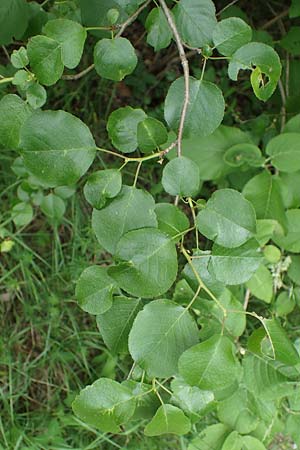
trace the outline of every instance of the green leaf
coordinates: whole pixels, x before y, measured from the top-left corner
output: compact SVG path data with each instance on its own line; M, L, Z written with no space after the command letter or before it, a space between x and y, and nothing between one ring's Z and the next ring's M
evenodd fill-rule
M176 236L188 229L190 225L187 217L179 208L174 205L167 203L159 203L155 205L155 211L157 218L158 224L158 228L163 232L174 238ZM178 236L178 240L181 238Z
M272 349L274 353L274 358L279 361L287 365L295 365L300 363L300 358L298 353L296 349L290 341L282 327L279 324L277 320L273 319L263 319L263 323L266 330L267 330L267 334L272 346Z
M241 19L236 17L231 17L218 22L213 31L213 39L214 45L220 53L226 56L230 56L242 46L246 44L251 41L252 37L252 30L250 26L245 22Z
M279 170L290 173L298 171L300 168L300 133L283 133L270 140L266 148L266 152L271 158L272 164Z
M242 450L242 439L240 435L239 435L237 431L232 431L228 437L226 439L222 448L222 450Z
M289 17L293 18L298 17L300 16L300 5L299 0L292 0L289 12Z
M16 150L18 148L20 136L20 131L23 124L26 120L32 113L31 107L24 102L21 98L16 95L12 94L8 94L3 97L0 101L0 145L8 149L12 149Z
M215 404L215 400L213 392L211 391L202 390L197 387L188 385L181 377L178 377L173 379L171 383L171 387L173 392L172 401L178 405L182 409L189 414L193 414L197 418L207 413Z
M29 11L28 4L25 0L1 0L0 9L0 45L6 45L12 42L13 38L20 39L27 28Z
M281 258L281 252L276 246L272 245L266 245L263 251L265 259L269 262L273 264L275 264L279 262Z
M137 139L139 148L142 152L146 153L150 153L154 150L159 148L159 146L163 144L167 141L168 137L168 133L166 128L161 122L156 119L149 117L138 123L137 132Z
M242 444L242 449L245 450L266 450L266 447L263 445L264 444L254 437L250 436L243 436L242 438L241 436Z
M220 421L230 428L237 430L238 433L245 434L251 433L257 427L259 419L256 407L255 397L244 386L240 386L238 390L234 392L231 396L220 402L218 406L218 417Z
M195 307L199 308L200 316L197 322L201 325L200 336L201 339L208 339L215 334L220 334L225 332L227 334L231 337L239 337L245 332L246 322L245 314L243 314L243 308L241 302L236 298L233 295L228 289L224 289L222 293L217 298L226 311L226 317L224 317L224 313L220 306L214 302L201 298L199 302Z
M228 72L229 76L232 80L236 81L240 70L252 70L251 82L255 95L261 100L266 101L274 93L281 74L281 65L279 57L273 48L263 43L251 42L241 47L233 54L228 67Z
M134 109L128 106L126 107L117 109L110 114L107 124L107 130L110 138L114 146L122 152L125 153L130 153L136 150L138 146L137 135L137 130L138 124L144 120L147 117L143 110L139 109Z
M207 81L200 81L190 76L190 84L189 88L190 98L184 128L184 137L197 136L207 136L213 133L220 124L223 119L224 114L225 104L222 92L215 84ZM166 96L164 112L166 122L173 130L177 130L179 126L184 98L185 87L184 78L180 77L172 83Z
M274 234L273 239L274 243L280 247L284 249L293 253L300 253L300 209L291 209L286 212L287 222L287 234L285 235L278 232Z
M227 150L236 144L250 143L251 141L247 134L236 128L221 125L214 133L207 137L199 139L198 137L187 139L183 139L182 146L182 150L183 156L186 156L196 162L200 170L200 176L201 180L214 180L226 175L232 170L224 161L224 155ZM167 156L171 157L175 157L175 150L170 152Z
M296 387L294 382L289 381L287 377L279 370L282 365L274 365L274 361L267 360L253 355L248 355L243 359L244 377L247 389L253 393L256 398L260 398L262 400L266 400L279 399L293 393Z
M197 342L198 342L198 329L196 324L187 310L180 306L169 300L156 300L147 304L142 311L138 313L129 336L129 350L132 357L136 363L145 370L151 377L169 377L178 373L178 360L181 354Z
M291 255L291 263L288 269L288 275L291 280L298 285L300 285L300 256Z
M24 227L26 226L32 221L33 217L33 209L32 207L29 203L22 202L18 203L12 208L12 213L11 211L13 221L16 226L19 227Z
M134 48L128 39L120 37L112 39L101 39L96 45L94 49L94 62L96 71L98 75L104 78L115 81L120 81L133 72L137 64L138 60Z
M12 84L19 87L22 91L26 91L31 81L31 77L29 73L25 70L18 70L15 74L12 81Z
M128 353L128 337L134 320L139 311L143 308L140 299L124 297L114 297L112 301L112 306L105 312L100 315L97 315L97 325L104 341L107 346L113 354L122 353Z
M54 193L63 199L67 199L73 196L76 191L76 187L70 186L59 186L54 189Z
M121 189L122 185L122 177L121 172L115 169L108 169L95 172L90 175L84 187L84 195L86 199L90 204L92 206L97 209L101 209L105 204L107 200L116 197L119 193Z
M91 385L83 389L75 399L72 405L73 411L81 420L90 425L99 429L104 432L109 432L116 433L120 431L120 425L128 421L134 413L135 407L135 398L131 393L130 389L120 384L113 380L104 378L100 378Z
M224 154L224 160L229 166L234 167L243 167L247 168L247 166L254 167L261 167L266 159L262 157L260 149L256 145L245 143L237 144L229 148Z
M215 335L209 339L186 350L179 359L179 371L187 383L191 385L198 386L199 388L213 391L226 388L231 385L238 376L240 371L240 366L234 354L234 346L227 336Z
M238 247L248 241L256 232L256 220L254 208L251 203L244 198L242 194L232 189L224 189L214 192L204 208L199 212L197 218L197 228L204 236L222 246L231 248Z
M202 431L197 437L193 439L191 443L188 447L188 450L221 450L225 440L230 431L224 424L219 423L214 425L209 426Z
M143 228L143 229L131 231L125 234L120 240L117 246L116 257L121 263L117 266L109 268L109 273L115 280L119 287L131 295L147 298L152 298L164 294L172 285L176 279L178 267L176 250L174 242L166 235L160 231L154 228Z
M186 157L181 156L172 160L164 167L162 177L162 184L166 192L174 196L178 195L184 197L192 197L196 195L199 191L200 185L200 178L199 169L197 165L190 159Z
M197 48L212 44L212 34L214 29L217 24L215 13L215 4L210 0L180 0L173 10L176 23L179 33L184 42L193 47L197 47Z
M153 197L148 193L142 190L127 186L123 186L119 194L101 210L93 209L92 222L92 227L100 244L109 252L114 254L118 243L122 236L129 231L136 229L147 227L157 227L157 219L154 211L155 203Z
M280 41L280 46L286 50L291 54L294 56L296 56L300 55L300 27L298 26L292 26Z
M189 432L191 428L191 424L189 419L185 416L181 409L169 404L164 404L160 406L155 415L145 428L144 432L146 436L156 436L170 433L171 434L179 435L183 435Z
M105 312L111 308L112 304L113 293L117 289L114 280L107 274L107 267L102 267L94 265L89 267L83 271L78 280L76 286L76 291L75 293L78 304L83 310L91 314L97 315Z
M76 117L64 111L37 111L29 117L22 127L21 132L20 148L24 161L26 167L37 179L52 187L63 185L73 184L86 172L93 161L95 156L95 149L96 145L90 132L87 126Z
M208 268L211 273L220 281L226 284L233 285L241 284L249 280L258 268L261 262L262 256L259 250L257 242L253 239L237 248L229 249L214 244Z
M122 23L129 17L125 9L126 3L128 6L128 2L121 1L115 0L101 0L101 2L98 0L79 0L80 10L83 24L90 27L95 26L102 26L107 27L111 25L108 14L107 14L112 8L117 10L119 13L118 23ZM97 36L99 33L97 31ZM105 33L108 34L108 32Z
M260 265L256 272L253 275L247 283L247 287L254 296L259 299L267 303L271 303L273 295L273 279L271 274L269 270L264 265Z
M284 317L289 314L293 311L296 305L295 296L292 292L282 291L277 297L275 301L274 308L276 315L280 317Z
M285 212L280 187L277 179L267 171L265 171L250 179L243 189L243 196L252 203L256 212L257 219L272 219L276 220L285 227L286 221Z
M298 183L299 178L300 174L300 170L292 173L287 173L281 172L278 179L280 186L284 203L284 204L287 209L296 208L300 206L300 183Z
M38 83L32 83L28 88L26 92L26 99L29 104L33 109L37 109L42 107L46 102L47 98L47 93L44 87L42 86Z
M43 29L43 33L48 37L58 42L61 47L62 57L62 61L65 66L70 69L74 69L79 63L81 59L87 34L85 29L77 22L65 19L55 19L47 22Z
M14 50L11 55L11 62L14 67L18 69L21 69L25 67L29 64L29 60L27 55L27 51L25 47L21 47L17 50Z
M257 231L256 238L260 245L260 246L264 246L272 237L276 229L279 228L282 230L280 225L279 224L276 220L268 219L260 219L258 220L257 221Z
M28 57L29 59L31 68L39 82L44 85L49 86L55 84L62 76L64 68L62 57L61 45L55 40L45 36L37 35L30 39L27 48Z
M160 7L152 9L148 16L146 20L145 27L147 31L147 43L153 47L156 52L160 50L169 46L171 42L172 36L172 32L170 28L167 20L164 13Z
M52 193L51 193L46 196L44 196L42 201L40 205L41 211L50 219L55 223L59 223L64 215L66 209L64 201L58 196Z

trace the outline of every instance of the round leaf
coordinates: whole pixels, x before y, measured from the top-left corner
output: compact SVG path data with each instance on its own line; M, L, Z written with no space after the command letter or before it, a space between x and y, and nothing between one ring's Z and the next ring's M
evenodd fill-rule
M145 153L149 153L156 149L167 141L168 137L167 131L165 127L161 122L156 119L149 117L138 123L137 132L137 137L138 145L141 151Z
M167 203L158 203L155 207L155 212L157 217L158 223L158 228L173 238L178 235L178 241L180 238L180 233L181 233L189 228L189 221L187 217L179 208L174 205Z
M138 62L134 47L132 45L128 39L120 37L112 39L101 39L96 45L94 49L94 62L96 71L101 77L115 81L120 81L127 75L133 72Z
M216 335L209 339L194 346L183 353L179 360L179 372L187 382L191 385L197 386L202 389L213 390L219 390L230 386L239 375L240 367L238 362L234 354L234 347L231 341L226 336Z
M128 337L134 320L138 312L141 310L142 306L140 299L124 297L114 297L112 301L112 306L105 312L100 315L97 315L97 325L104 341L113 354L120 353L128 353Z
M135 320L129 336L129 350L132 357L136 363L145 370L151 377L169 377L178 373L178 360L181 354L187 349L198 342L198 330L196 324L187 310L173 302L168 300L156 300L147 304L141 312L139 312Z
M110 268L109 273L114 279L120 288L132 295L139 297L150 298L156 297L165 293L172 285L176 279L178 267L176 249L173 241L166 235L157 229L151 228L143 228L143 229L131 231L125 234L120 240L117 246L116 258L122 262L118 265Z
M116 287L114 281L107 273L107 268L98 266L95 265L87 268L82 273L76 285L76 298L80 307L87 312L94 315L101 314L108 310L111 306L113 293Z
M188 137L193 135L200 136L207 136L214 132L221 122L224 116L225 102L221 90L214 84L210 82L197 80L190 76L190 90L189 88L190 99L184 127L184 136ZM172 129L177 130L179 126L184 98L184 78L182 77L173 82L169 89L165 102L164 112L166 121Z
M145 227L157 227L157 219L154 211L155 203L153 197L148 193L142 190L127 186L123 186L121 192L108 204L102 210L93 210L92 221L92 227L100 244L109 252L114 254L118 243L121 237L128 231Z
M1 0L0 5L0 45L5 45L10 44L13 38L21 38L27 27L28 23L29 10L27 0Z
M75 399L72 405L73 411L80 419L88 424L97 428L104 432L109 432L116 433L120 431L120 425L131 418L135 409L135 400L129 388L122 385L113 380L104 378L100 378L91 385L83 389Z
M271 140L269 142L266 149L267 154L271 157L272 164L279 170L290 173L298 171L300 168L300 133L284 133L277 136Z
M139 109L134 109L128 106L123 108L119 108L110 114L107 124L107 130L110 138L114 146L122 152L125 153L130 153L136 150L138 146L137 135L137 130L138 124L142 121L147 117L143 110Z
M286 212L287 222L287 235L276 233L273 238L275 244L284 249L293 253L300 253L300 209L291 209Z
M237 17L231 17L218 22L218 23L213 32L213 41L215 46L220 53L226 56L231 56L239 48L244 45L251 41L252 35L252 31L250 26L245 22L241 19Z
M47 98L47 93L44 87L42 86L38 83L32 83L28 88L26 92L26 97L27 101L32 108L35 109L41 108L46 102Z
M200 211L197 217L197 226L200 232L205 236L220 245L231 248L238 247L250 239L256 232L256 219L254 209L250 202L245 199L239 192L231 189L222 189L214 193L208 201L204 209Z
M262 156L259 148L252 144L244 143L242 144L238 144L231 147L224 153L224 159L226 163L230 166L234 167L249 166L258 167L262 166L265 160Z
M217 23L215 13L215 4L210 0L180 0L173 10L178 30L184 42L193 47L199 48L212 43L212 33Z
M27 48L28 57L29 59L31 68L39 82L44 85L49 86L55 84L62 76L64 68L62 57L61 47L59 43L53 39L41 35L37 35L30 39Z
M8 94L3 97L0 101L0 145L9 149L17 149L19 144L20 135L20 131L23 124L26 120L32 113L32 108L24 102L21 98L16 95L12 94Z
M251 82L255 95L261 100L266 101L274 93L281 74L281 65L279 57L275 50L271 47L263 43L251 42L241 47L233 54L228 67L228 73L230 78L236 81L240 69L247 70L252 70ZM267 78L265 81L263 77Z
M153 8L149 14L146 20L145 26L147 31L147 43L153 47L156 52L164 48L168 47L171 42L172 37L172 33L165 15L161 8Z
M64 111L38 111L31 115L24 124L21 130L21 136L20 147L24 160L25 165L36 178L51 187L63 185L73 184L86 172L93 161L95 156L95 149L96 145L90 132L87 126L76 117Z
M248 288L255 297L266 302L266 303L270 303L272 299L273 295L273 279L271 274L269 270L264 265L260 265L256 272L253 275L247 283Z
M97 209L101 209L105 204L107 199L113 198L117 196L121 189L122 185L122 177L121 172L115 169L108 169L95 172L90 175L84 187L84 194L86 199L93 207Z
M59 222L62 218L65 212L66 207L64 201L58 196L54 194L51 193L46 196L43 199L41 203L40 207L43 213L54 222Z
M181 409L169 404L164 404L160 406L155 415L145 428L144 432L146 436L156 436L170 433L171 434L179 435L183 435L189 432L191 428L191 424L189 419L185 416Z
M44 34L48 37L58 42L61 46L62 58L63 63L67 68L72 69L76 67L79 63L83 52L84 45L86 38L87 34L85 29L77 22L70 20L62 19L49 20L43 29Z
M192 197L196 195L199 191L200 185L200 176L199 169L196 163L188 158L184 157L179 157L168 162L163 171L162 180L162 184L166 192L172 195L178 195L188 197Z
M247 242L241 246L236 248L225 248L214 244L209 264L209 271L220 281L229 285L234 285L241 284L249 280L260 265L262 257L257 243L254 239Z

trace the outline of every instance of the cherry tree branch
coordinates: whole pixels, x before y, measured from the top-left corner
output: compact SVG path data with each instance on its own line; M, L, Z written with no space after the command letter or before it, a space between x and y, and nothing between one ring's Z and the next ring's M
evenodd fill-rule
M185 87L184 100L180 118L178 133L178 143L177 152L178 156L182 156L182 140L186 116L189 103L189 66L182 41L171 13L165 1L166 0L158 0L161 6L167 19L169 25L173 33L175 41L177 46L182 67L183 67Z

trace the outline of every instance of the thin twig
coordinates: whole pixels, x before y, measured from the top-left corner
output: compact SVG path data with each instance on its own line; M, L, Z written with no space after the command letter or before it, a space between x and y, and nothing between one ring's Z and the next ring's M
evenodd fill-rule
M159 1L167 19L169 25L173 33L174 37L178 50L180 59L183 69L184 75L185 89L184 100L180 120L178 132L178 143L177 152L179 158L182 154L182 140L184 128L185 121L187 113L189 102L189 66L188 61L186 57L185 50L175 23L173 19L172 15L165 1L166 0L159 0Z
M247 287L244 300L243 309L246 311L248 307L248 304L250 299L251 293L249 289Z
M133 14L121 25L120 29L116 35L116 37L120 37L128 26L132 23L145 8L150 4L151 0L147 0L144 4L142 4L140 8Z
M72 75L64 75L63 74L62 79L67 80L77 80L81 78L94 69L95 65L93 64L87 67L87 68L80 72L76 74Z
M263 30L265 30L269 28L275 23L279 20L280 20L285 17L289 14L289 9L287 9L282 12L278 14L278 15L267 22L260 28Z
M219 16L226 10L230 7L237 3L240 0L233 0L228 4L215 15Z

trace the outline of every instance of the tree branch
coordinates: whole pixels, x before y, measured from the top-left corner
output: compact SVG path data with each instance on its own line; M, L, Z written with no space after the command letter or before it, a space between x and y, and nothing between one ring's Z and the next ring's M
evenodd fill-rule
M189 67L183 44L174 21L171 13L165 1L166 0L158 0L164 12L170 27L173 33L174 37L178 50L180 59L184 74L185 89L184 100L180 120L178 132L178 145L177 152L178 156L182 156L182 140L186 116L189 103Z

